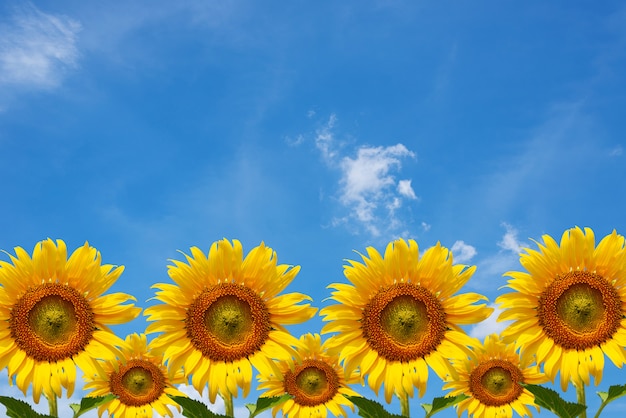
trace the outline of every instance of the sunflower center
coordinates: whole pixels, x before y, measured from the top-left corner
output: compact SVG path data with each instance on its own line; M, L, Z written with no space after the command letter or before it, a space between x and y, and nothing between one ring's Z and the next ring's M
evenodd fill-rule
M389 361L411 361L424 356L435 350L444 338L447 327L445 312L440 302L430 291L417 285L409 283L398 283L380 291L371 299L363 312L362 323L363 335L373 349Z
M212 334L222 342L229 345L242 343L251 332L253 323L252 314L250 306L247 302L231 295L225 295L220 298L210 305L205 312L205 325L208 332Z
M90 343L95 327L94 315L88 301L74 288L57 283L47 283L28 290L16 303L13 307L9 321L11 335L17 346L33 359L44 362L55 362L79 354Z
M206 290L197 297L187 311L187 334L194 347L207 357L214 361L232 362L248 356L260 349L268 338L271 327L269 312L263 300L252 290L247 287L232 283L223 283Z
M422 334L427 330L429 321L427 309L424 303L409 296L405 295L401 295L389 302L382 310L380 324L383 330L393 339L399 343L404 344L409 344L420 339Z
M323 361L314 359L308 359L296 367L293 371L289 370L284 377L284 387L286 392L293 396L294 402L300 405L307 406L314 406L323 404L332 399L338 392L340 381L336 371L328 364Z
M54 345L65 342L75 331L77 323L73 304L70 302L56 295L52 295L44 298L34 305L29 314L29 324L34 333L38 335L47 344Z
M508 361L493 359L482 363L470 373L469 387L471 392L483 405L490 406L499 406L513 402L518 398L523 391L523 387L519 384L523 381L523 375L520 369Z
M163 393L166 387L166 380L162 370L156 365L149 361L141 359L132 359L125 364L120 366L119 371L111 373L110 380L110 391L118 397L120 402L128 406L140 406L151 403L158 399Z
M539 323L543 328L548 336L553 339L555 343L567 349L585 349L599 345L610 339L617 330L623 316L620 297L616 290L608 281L598 274L586 271L573 271L556 277L554 281L546 288L540 297L538 311Z

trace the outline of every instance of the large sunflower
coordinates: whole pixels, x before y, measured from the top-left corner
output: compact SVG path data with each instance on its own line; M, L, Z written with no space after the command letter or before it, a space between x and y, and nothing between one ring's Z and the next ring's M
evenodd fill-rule
M626 254L624 237L614 232L602 239L596 248L593 230L576 228L565 231L559 244L549 235L543 235L544 245L538 243L539 251L528 249L520 256L520 262L527 272L509 272L505 274L511 278L506 286L516 291L499 296L496 300L505 310L498 319L515 321L501 333L507 342L515 341L516 347L531 355L536 355L537 362L544 365L545 373L553 380L560 370L562 390L566 390L570 381L577 385L590 383L590 376L594 376L596 385L601 381L605 355L619 368L626 362L626 317Z
M413 396L414 387L418 388L420 397L425 393L429 365L442 380L449 374L457 374L447 359L468 354L468 347L479 342L467 335L458 325L477 323L488 317L492 310L484 304L475 305L476 301L487 300L484 296L474 293L454 295L470 278L476 268L453 264L453 257L449 250L439 244L425 251L420 259L417 243L413 240L405 241L400 239L388 244L383 258L372 246L367 248L368 257L362 256L364 264L349 260L350 265L345 266L344 274L352 284L331 284L333 299L340 304L322 308L321 313L327 323L321 333L336 332L335 345L341 348L341 358L348 373L359 367L362 376L368 375L369 386L377 392L385 381L385 398L388 403L395 392L399 397Z
M448 396L454 396L465 394L470 397L458 403L457 408L459 417L466 410L469 416L491 418L511 418L514 411L521 416L533 416L527 405L531 405L538 409L534 404L534 396L519 383L536 384L543 384L549 379L539 370L538 366L530 363L530 357L522 360L515 349L513 344L505 345L498 335L494 334L486 337L484 343L475 347L469 357L453 359L453 364L459 375L456 379L449 379L444 385L443 390L452 389Z
M280 409L283 416L293 418L326 417L329 410L334 416L347 416L345 406L354 407L343 395L360 396L346 385L358 382L359 378L356 372L346 377L343 368L339 363L338 353L331 354L328 350L328 339L323 345L319 334L306 334L300 337L301 346L297 351L295 358L289 357L279 359L276 370L262 371L259 375L259 390L267 390L261 395L270 397L288 394L292 397L280 405L275 406L272 410L274 417Z
M68 398L73 392L76 376L76 365L83 370L90 368L93 359L113 359L119 352L117 347L123 345L123 341L109 330L107 325L125 323L135 318L141 310L130 304L122 304L135 298L124 293L102 295L121 275L124 268L101 264L100 252L86 243L75 251L68 260L66 245L62 240L53 241L49 239L36 244L32 257L21 247L15 247L16 258L9 254L12 263L0 261L0 370L8 366L9 376L25 394L31 383L34 401L38 404L42 391L47 398L62 396L62 387L66 389Z
M187 396L172 385L186 383L181 369L169 372L162 362L162 355L152 350L145 335L131 334L126 337L127 347L122 349L123 358L101 362L100 367L95 368L90 374L86 374L84 378L87 382L84 387L86 390L93 389L87 396L96 397L112 394L117 396L110 401L99 406L98 411L99 417L107 410L109 415L118 418L130 417L135 418L152 418L155 412L160 416L173 416L170 406L180 407L167 395L180 396Z
M175 370L184 365L185 376L192 376L192 385L200 394L208 383L210 401L214 402L217 394L237 396L238 387L243 389L244 397L248 394L252 377L252 366L261 369L268 366L269 359L293 354L292 345L298 345L298 340L287 332L283 325L304 322L312 317L318 310L300 302L311 298L301 293L278 295L295 277L300 268L278 265L275 252L263 244L254 248L244 259L241 243L235 239L232 244L225 239L212 244L208 256L196 247L191 247L191 256L186 256L188 264L174 260L167 271L175 284L156 284L156 299L164 303L145 309L149 321L156 321L147 327L146 333L162 332L153 342L154 346L162 348L169 367Z

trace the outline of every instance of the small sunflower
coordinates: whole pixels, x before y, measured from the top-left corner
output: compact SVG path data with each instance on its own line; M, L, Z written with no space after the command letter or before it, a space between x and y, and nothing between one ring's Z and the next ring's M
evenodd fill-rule
M335 416L348 416L344 407L348 406L353 409L353 404L342 395L360 396L346 385L359 382L358 376L355 371L346 377L343 367L339 363L338 353L332 354L328 349L328 339L323 345L319 334L306 334L300 337L300 347L297 351L295 358L289 357L278 359L277 370L259 374L259 390L266 390L261 396L273 397L288 394L293 397L280 405L275 406L272 411L274 417L280 409L283 416L293 418L326 417L329 411Z
M153 286L158 289L155 299L164 303L145 309L149 321L156 321L148 325L146 333L161 333L153 342L155 347L162 348L169 367L175 370L182 366L187 377L192 376L191 383L200 394L208 383L210 401L215 402L216 394L237 396L238 387L243 389L244 397L248 394L252 378L252 366L261 369L272 366L269 359L293 354L293 346L298 344L298 340L286 331L284 325L301 323L311 318L318 310L300 302L312 299L301 293L279 294L295 277L299 270L298 266L277 265L276 252L262 244L254 248L244 259L241 243L235 239L232 244L225 239L212 244L208 256L196 247L191 247L191 255L186 257L188 263L174 261L167 272L176 284L157 284Z
M395 392L400 397L413 396L414 387L418 388L420 397L425 393L429 365L442 380L449 374L457 374L447 359L462 356L478 341L466 335L459 325L473 324L488 317L493 310L477 302L487 298L477 293L454 295L470 278L476 268L453 264L453 257L449 250L439 244L425 251L420 259L417 243L413 240L405 241L400 239L388 244L383 258L372 246L367 248L368 257L362 256L364 264L349 260L350 265L344 267L344 274L352 284L330 284L330 288L335 289L331 298L340 303L322 309L321 313L327 323L321 333L336 332L335 345L342 348L340 357L348 373L359 367L362 376L368 375L369 386L377 392L385 381L385 398L388 403Z
M123 268L110 265L101 265L101 254L87 243L75 251L68 260L66 245L62 240L53 241L49 239L36 244L32 257L21 247L15 248L16 257L9 254L12 264L0 260L0 370L7 366L9 378L26 394L28 387L32 384L34 402L38 403L42 392L48 398L62 396L62 387L66 389L68 398L73 393L76 376L76 365L82 370L88 369L94 359L113 359L119 352L118 346L123 345L123 341L109 330L107 325L125 323L135 318L141 310L130 304L122 304L135 298L124 293L102 295L121 275Z
M167 395L180 396L187 396L172 385L186 383L181 369L169 372L162 362L162 354L155 352L147 342L146 334L129 334L125 340L127 347L122 349L122 358L110 361L100 362L100 367L94 368L91 374L85 376L86 383L84 388L93 390L86 395L90 397L105 396L112 394L117 397L98 407L98 413L101 417L106 409L108 416L142 418L152 418L155 411L160 416L173 416L170 406L180 407Z
M559 244L549 235L543 236L544 245L538 243L539 251L528 249L520 257L520 262L527 272L509 272L504 275L511 277L507 286L515 291L500 296L495 300L505 309L498 319L515 321L501 333L507 342L515 341L516 347L531 355L536 355L538 364L544 364L544 371L553 381L560 370L561 387L565 392L569 383L590 385L590 375L598 385L602 377L605 355L619 368L626 362L626 353L623 348L626 344L626 259L625 238L614 231L602 239L596 248L593 230L589 228L581 229L577 227L565 231Z
M447 396L454 396L465 394L470 397L457 404L457 410L459 417L465 411L471 416L490 418L511 418L514 411L521 416L533 416L527 405L531 405L538 409L534 402L534 396L519 383L536 384L545 383L548 379L537 366L529 362L530 357L526 359L521 359L513 344L506 344L495 334L486 337L484 343L475 347L469 357L453 359L453 364L459 375L456 379L449 379L444 385L443 390L453 389Z

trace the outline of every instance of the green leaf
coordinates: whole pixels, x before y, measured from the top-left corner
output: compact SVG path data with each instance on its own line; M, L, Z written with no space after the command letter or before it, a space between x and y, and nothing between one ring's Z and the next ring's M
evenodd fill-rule
M535 403L539 406L547 409L562 418L575 418L581 414L586 408L586 406L576 403L568 402L562 399L556 391L538 385L528 384L521 384L535 396Z
M359 416L366 418L403 418L403 416L401 415L392 414L385 410L383 406L379 403L360 396L357 396L343 395L358 407L359 411Z
M103 404L109 402L115 398L115 395L109 394L110 395L95 397L86 397L82 399L80 404L70 404L70 408L74 411L74 418L76 418L93 409L98 407Z
M626 395L626 385L617 385L609 387L608 392L598 392L598 394L601 398L604 403L608 403L622 396Z
M291 398L291 395L285 394L281 396L269 397L259 397L256 404L246 404L246 406L250 412L250 418L254 417L266 410L274 407L281 404Z
M175 396L170 396L170 398L180 405L183 409L182 413L184 417L193 418L230 418L224 415L217 414L209 410L207 406L203 403L193 399L187 397Z
M49 415L41 414L33 410L31 406L26 402L9 397L4 396L0 396L0 403L6 407L7 411L7 416L13 418L54 418Z
M436 413L441 411L447 408L457 404L462 401L468 398L470 396L463 394L461 394L454 397L438 397L434 398L432 404L420 404L426 412L426 417L430 417Z

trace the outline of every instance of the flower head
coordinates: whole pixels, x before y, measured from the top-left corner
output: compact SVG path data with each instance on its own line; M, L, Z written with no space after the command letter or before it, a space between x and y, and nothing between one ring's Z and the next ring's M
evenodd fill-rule
M360 396L346 385L358 382L358 375L354 372L346 376L343 368L339 363L338 353L331 353L328 349L328 339L323 345L319 334L305 334L300 337L300 346L297 350L295 357L279 358L275 367L261 371L259 375L259 390L266 390L262 396L280 396L288 393L292 398L273 408L273 416L281 409L283 416L293 418L316 417L325 418L329 410L334 416L346 416L345 406L354 407L343 395Z
M581 384L590 385L590 375L599 383L602 377L605 355L619 368L626 362L626 353L623 348L626 344L626 253L624 237L615 232L603 238L596 248L593 230L589 228L581 229L577 227L565 231L559 244L549 235L543 235L543 244L538 243L539 251L528 249L520 256L520 262L527 272L507 272L510 279L507 286L515 291L500 296L495 300L505 309L498 319L515 321L501 333L507 342L515 341L516 346L529 355L536 355L537 362L544 365L545 372L553 381L560 370L562 390L566 390L570 381L577 385Z
M169 372L162 362L162 355L153 351L144 334L131 334L125 338L127 347L122 349L122 358L114 360L104 361L89 374L85 374L85 389L93 389L87 396L105 396L111 394L115 395L114 399L99 406L97 411L100 417L106 409L109 416L123 417L152 418L155 412L160 416L173 416L170 406L180 407L167 395L180 396L186 396L172 385L186 383L181 370Z
M451 253L439 244L425 251L420 259L417 243L413 240L405 241L400 239L388 244L383 258L374 248L367 248L368 257L362 256L364 263L350 261L343 271L352 285L334 283L328 287L335 289L331 298L340 303L322 309L321 313L329 323L324 326L322 333L336 332L335 345L342 348L340 356L348 373L359 367L362 376L368 375L369 386L377 392L385 382L385 397L388 403L395 392L399 396L413 396L414 387L418 387L420 397L425 392L429 365L442 380L449 374L457 374L447 359L465 355L477 341L466 335L459 325L476 323L488 317L492 309L476 302L487 299L477 293L454 295L470 278L476 268L462 265L454 265Z
M457 409L459 416L465 411L471 416L491 418L511 418L514 410L521 416L533 416L527 405L534 405L534 396L519 383L543 384L548 380L538 367L529 363L530 357L522 360L515 350L514 345L505 345L498 336L494 334L486 337L484 343L474 347L469 357L453 359L454 366L458 373L458 378L450 379L444 384L443 390L452 389L448 396L455 396L465 394L470 396L458 404Z
M237 396L238 388L242 388L246 397L252 378L252 366L263 369L274 358L293 354L293 347L299 341L287 332L283 325L300 323L311 318L317 311L308 304L299 304L310 297L299 293L279 294L295 277L300 268L277 264L276 252L262 244L255 248L244 258L241 243L235 240L231 243L225 239L213 244L207 256L195 247L191 248L191 256L186 256L187 262L174 261L168 272L175 284L156 284L157 294L155 298L163 303L145 309L149 321L155 321L147 327L147 333L158 332L162 333L154 341L154 346L164 350L164 356L170 368L176 369L183 365L186 376L192 376L192 384L199 393L208 384L210 401L214 402L217 394Z
M101 265L101 254L86 243L75 251L68 259L66 245L62 240L53 241L49 239L36 244L32 257L20 247L15 248L16 257L10 255L11 263L0 261L0 370L7 366L9 376L25 394L31 383L34 401L38 404L42 391L47 397L62 396L62 388L66 388L68 398L73 392L76 376L76 365L83 370L90 368L93 359L114 359L123 341L109 330L108 325L125 323L135 318L141 309L124 303L135 298L124 293L102 295L121 275L123 268L110 265Z

